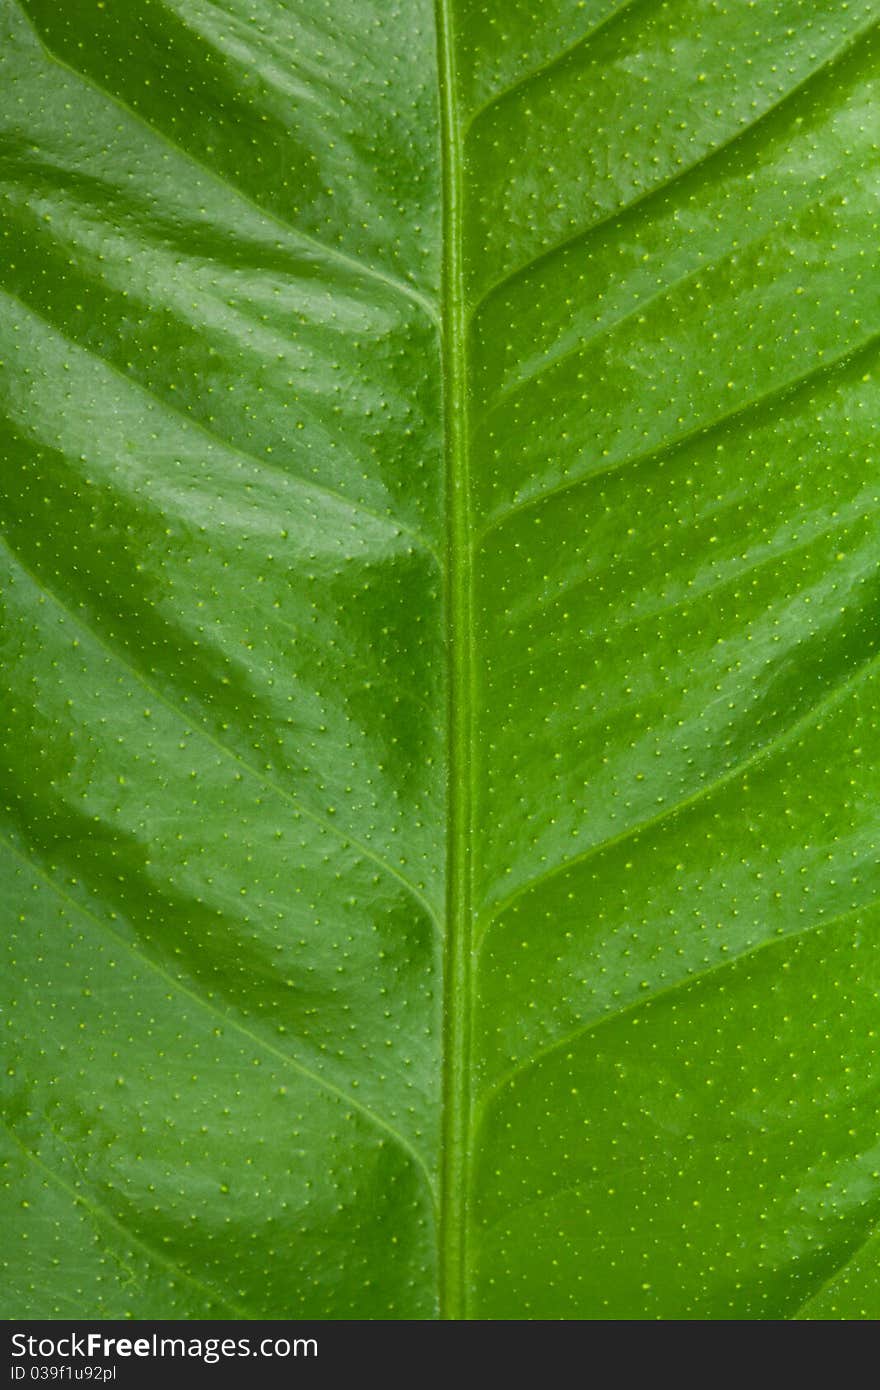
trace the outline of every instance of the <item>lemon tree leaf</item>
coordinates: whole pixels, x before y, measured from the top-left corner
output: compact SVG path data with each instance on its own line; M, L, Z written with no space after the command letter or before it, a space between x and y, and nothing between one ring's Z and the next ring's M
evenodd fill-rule
M763 1319L876 1317L878 919L877 520L877 59L875 0L735 0L479 0L132 0L125 5L0 2L0 389L4 728L0 840L9 1062L4 1080L5 1314L17 1317L480 1319Z

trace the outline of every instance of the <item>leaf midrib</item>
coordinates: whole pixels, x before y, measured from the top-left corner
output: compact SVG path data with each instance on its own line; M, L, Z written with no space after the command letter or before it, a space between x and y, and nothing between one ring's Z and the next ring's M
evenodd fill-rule
M474 656L472 609L472 527L469 488L469 433L467 413L467 307L464 294L463 251L462 123L458 111L454 29L450 0L434 0L439 89L443 210L442 223L443 262L440 325L442 355L447 559L445 592L448 683L447 897L444 972L440 1218L438 1233L439 1312L442 1319L459 1320L467 1318L467 1227L470 1109L470 1057L473 802L472 783Z

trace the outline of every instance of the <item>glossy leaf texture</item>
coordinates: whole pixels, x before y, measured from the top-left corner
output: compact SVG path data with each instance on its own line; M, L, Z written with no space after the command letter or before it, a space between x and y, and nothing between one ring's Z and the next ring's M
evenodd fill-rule
M126 5L0 0L3 721L1 860L9 1062L4 1081L4 1313L18 1317L482 1319L842 1319L880 1316L878 724L877 206L877 0L398 0L126 0Z

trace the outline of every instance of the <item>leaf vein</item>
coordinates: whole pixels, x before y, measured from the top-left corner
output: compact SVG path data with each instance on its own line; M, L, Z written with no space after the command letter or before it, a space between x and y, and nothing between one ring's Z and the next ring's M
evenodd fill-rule
M27 1158L70 1196L74 1203L87 1209L96 1220L106 1222L122 1235L126 1241L140 1248L150 1260L163 1264L175 1276L183 1279L208 1297L215 1304L227 1309L234 1318L249 1319L251 1314L190 1273L184 1268L120 1222L105 1206L80 1192L37 1154L25 1145L11 1126L4 1122L4 1128L16 1145Z
M131 392L142 394L157 405L171 420L180 421L184 432L192 431L205 437L214 449L219 447L230 455L254 465L259 470L279 477L306 496L325 498L344 507L354 516L368 517L393 533L407 535L440 564L439 554L433 542L421 532L394 517L376 511L357 499L350 498L326 485L309 480L294 472L289 472L273 460L263 459L226 438L213 427L158 394L150 385L129 376L109 358L73 338L47 316L6 286L0 286L0 293L18 305L28 314L122 382Z
M784 403L803 389L846 366L875 347L880 341L878 330L832 359L818 361L804 373L765 391L729 411L643 452L627 455L575 478L568 479L489 515L477 536L476 545L482 545L489 534L507 524L522 513L543 505L552 499L586 486L620 471L668 457L689 444L712 436L715 432L731 424L737 424L771 403Z
M485 290L473 308L474 315L489 298L562 252L571 248L600 230L608 228L651 200L666 194L692 173L706 166L760 128L806 91L815 80L852 54L866 38L870 38L879 26L875 18L859 28L765 110L730 135L708 149L705 153L664 180L645 189L640 193L564 239L544 250L503 276Z
M623 0L614 10L568 45L539 66L524 74L504 88L497 91L469 115L465 130L466 136L477 121L513 96L549 75L575 55L590 48L595 39L625 15L629 16L644 3L652 4L654 0Z
M670 985L641 995L626 1005L593 1018L573 1031L537 1050L529 1057L509 1070L490 1087L479 1104L475 1124L479 1124L501 1092L553 1055L581 1041L584 1037L620 1020L631 1017L690 989L703 986L706 982L766 952L799 940L822 929L833 928L880 905L880 894L865 903L857 905L831 917L824 918L761 942L703 970L682 977Z
M524 897L561 875L575 869L631 840L642 836L697 805L721 790L811 728L815 721L837 705L880 664L880 653L875 653L846 678L819 699L797 720L705 785L645 820L637 822L614 836L598 842L523 884L507 897L492 905L477 945L477 952L481 951L491 929L509 909Z
M380 868L399 882L422 907L437 932L442 935L442 929L433 906L418 887L362 841L306 807L281 786L214 736L202 724L194 722L177 704L166 696L136 667L127 660L81 617L74 612L42 579L30 569L6 538L2 536L2 544L14 562L31 581L41 591L113 661L127 671L138 684L196 734L204 738L222 754L292 806L295 811L341 841L356 848Z
M57 895L95 923L99 930L112 937L132 956L168 983L173 990L184 995L212 1016L220 1019L233 1030L317 1087L334 1096L388 1135L406 1152L421 1172L433 1199L435 1195L435 1185L424 1158L397 1129L368 1106L290 1055L283 1052L173 975L108 924L87 906L59 885L52 875L25 855L6 835L0 834L0 841L34 874L42 878Z
M51 48L30 16L23 10L30 30L48 60L97 93L148 131L154 139L160 141L218 185L255 211L265 220L279 227L287 236L362 277L381 283L420 307L435 326L440 326L437 307L419 290L396 277L308 234L258 203L241 189L190 152L90 75L79 70L59 55Z

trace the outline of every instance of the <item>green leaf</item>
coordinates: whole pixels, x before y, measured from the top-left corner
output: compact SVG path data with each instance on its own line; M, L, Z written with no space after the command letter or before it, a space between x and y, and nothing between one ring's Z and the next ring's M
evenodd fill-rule
M878 469L871 449L878 336L876 0L546 0L332 0L130 0L124 5L0 0L3 692L2 890L11 1039L4 1108L6 1316L579 1319L835 1319L880 1317L878 1090Z

